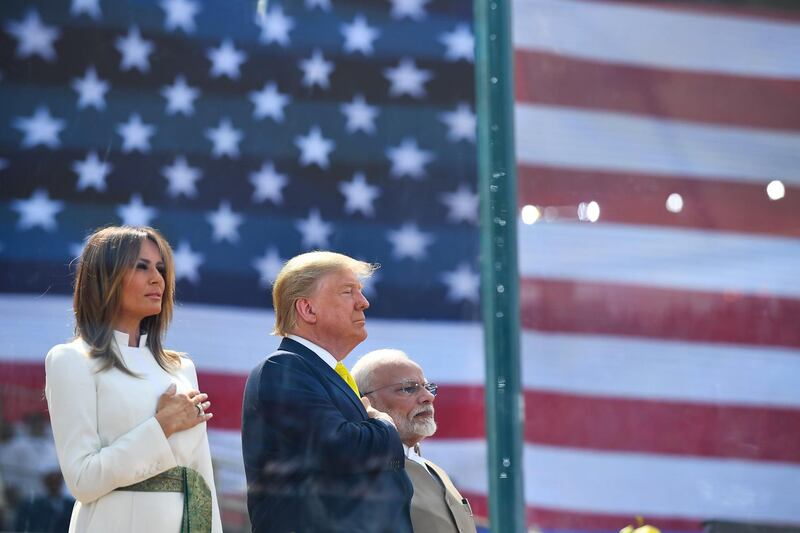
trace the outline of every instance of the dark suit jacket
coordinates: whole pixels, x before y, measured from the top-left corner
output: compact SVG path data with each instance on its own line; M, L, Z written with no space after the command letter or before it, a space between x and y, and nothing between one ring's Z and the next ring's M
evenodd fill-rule
M324 533L328 532L367 533L411 533L410 504L413 488L404 468L404 451L397 431L387 423L369 418L361 402L340 376L317 355L299 343L285 337L277 351L256 367L248 377L244 395L242 433L243 455L248 487L248 507L253 533Z

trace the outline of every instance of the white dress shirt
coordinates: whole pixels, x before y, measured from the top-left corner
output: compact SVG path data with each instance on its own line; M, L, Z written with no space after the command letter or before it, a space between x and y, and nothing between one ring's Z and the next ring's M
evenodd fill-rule
M290 334L287 337L301 344L312 351L334 370L338 362L332 354L323 348L304 338L296 335Z

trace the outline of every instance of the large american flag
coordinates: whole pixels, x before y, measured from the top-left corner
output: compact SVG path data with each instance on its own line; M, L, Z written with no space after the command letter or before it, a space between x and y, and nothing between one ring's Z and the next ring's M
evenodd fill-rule
M0 214L3 224L0 239L0 357L6 417L15 417L31 406L20 391L42 387L44 353L71 335L70 271L87 230L105 224L151 224L163 230L176 250L179 304L167 345L190 353L215 406L210 435L222 491L234 499L244 491L239 444L241 396L245 373L272 348L269 286L282 261L307 249L332 249L384 265L368 288L370 337L346 362L378 346L405 349L441 387L437 405L438 434L424 443L423 454L444 466L483 517L486 512L487 475L483 401L483 343L479 317L472 6L464 0L304 1L141 0L134 2L87 0L29 2L4 0L0 33ZM618 530L638 514L670 531L696 531L706 519L800 524L800 133L800 16L777 1L746 10L718 4L518 0L513 5L520 205L541 218L520 226L523 382L525 389L525 482L528 523L550 531Z

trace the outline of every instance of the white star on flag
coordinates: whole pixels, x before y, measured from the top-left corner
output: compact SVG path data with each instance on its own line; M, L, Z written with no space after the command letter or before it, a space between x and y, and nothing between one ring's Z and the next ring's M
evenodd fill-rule
M363 173L359 172L355 174L350 182L341 182L338 187L340 192L345 196L345 210L349 215L359 211L366 216L370 216L374 215L373 201L380 195L379 187L368 184Z
M406 223L398 230L391 230L387 232L387 237L393 248L392 255L397 259L409 258L418 261L424 259L426 255L426 247L432 243L433 239L432 234L421 232L415 223Z
M319 212L317 209L312 209L307 219L301 219L297 220L295 225L302 237L302 247L307 249L318 248L328 248L328 239L333 230L332 224L323 221Z
M447 299L456 302L464 300L471 302L477 303L479 298L480 278L478 274L472 267L465 263L461 263L455 271L449 271L442 274L441 278L447 287Z
M331 7L330 0L305 0L306 9L310 10L317 7L324 11L329 11Z
M340 108L347 120L346 129L350 134L360 130L368 134L372 134L375 130L375 126L374 122L378 114L378 107L368 105L362 95L360 94L354 96L352 102L340 104Z
M414 179L420 179L426 175L424 166L435 158L433 153L429 151L421 150L415 140L410 138L405 138L398 146L388 148L386 152L387 156L391 161L390 175L394 177L398 177L408 176Z
M265 252L263 256L256 258L251 265L259 272L259 285L265 288L269 288L272 284L283 266L284 262L275 247L270 247Z
M439 115L440 120L448 127L447 138L453 142L457 142L461 140L466 140L474 143L476 136L476 116L471 110L468 104L460 103L454 111L444 112Z
M269 117L278 122L284 121L284 108L291 100L289 95L280 93L275 82L269 82L264 85L261 91L253 91L248 94L255 107L254 112L254 118L259 119Z
M415 98L422 98L427 94L423 85L433 77L432 72L418 68L413 60L408 58L402 58L398 66L385 69L383 74L390 82L389 94L394 97L398 97L405 94Z
M212 154L214 158L219 158L225 155L235 160L239 155L239 150L238 145L244 136L241 130L235 129L229 118L223 118L217 127L206 129L205 135L213 144Z
M225 38L218 48L209 48L206 55L212 64L210 72L211 76L216 77L226 76L231 79L236 81L240 76L240 66L247 60L247 53L236 49L231 38Z
M17 40L16 56L23 59L36 55L49 62L56 60L56 55L53 42L60 37L60 31L54 26L44 25L36 10L30 10L22 21L9 20L5 25L5 30Z
M83 109L87 107L93 107L97 110L101 110L105 109L105 94L110 88L109 83L104 80L98 78L94 66L89 66L86 71L83 78L73 78L72 87L79 95L78 108Z
M301 165L306 166L315 164L324 169L329 166L329 154L335 148L335 143L331 140L323 137L319 126L313 126L306 136L297 136L295 139L295 145L301 150L300 161Z
M55 217L63 208L63 202L55 200L51 200L47 191L43 189L39 188L34 191L29 199L23 200L12 200L11 205L12 209L20 213L20 218L17 223L18 227L23 230L27 230L38 226L47 231L52 231L57 227Z
M157 210L144 204L139 194L133 194L128 204L120 205L116 211L121 220L123 225L128 225L137 227L150 226L150 222L157 214Z
M425 5L430 0L390 0L392 5L391 14L392 18L400 19L406 17L415 20L420 20L426 16Z
M283 47L288 46L290 42L289 37L289 33L294 26L293 18L285 15L280 5L273 5L265 15L256 17L256 24L260 27L261 31L259 39L263 44L277 43Z
M209 213L206 218L212 226L212 237L215 242L226 241L234 243L239 240L238 226L243 223L243 217L232 210L229 201L221 201L218 209Z
M98 191L106 191L106 178L112 169L112 165L105 161L101 161L95 150L88 152L84 161L75 161L72 165L72 169L78 176L78 181L76 185L77 190L81 191L91 187Z
M252 196L253 202L262 202L268 199L276 205L280 205L283 201L282 190L288 182L288 178L284 175L277 172L272 162L265 162L259 170L250 174L250 181L253 185L255 189Z
M447 219L457 223L463 221L477 223L478 217L479 197L477 193L473 193L468 186L464 184L460 184L457 190L453 192L445 192L440 195L441 202L447 206L448 210Z
M199 90L188 85L183 75L178 75L172 85L164 86L161 91L161 95L167 100L166 112L171 115L177 113L181 113L190 117L194 112L194 101L200 94Z
M300 68L303 72L303 85L307 87L312 87L315 85L325 89L329 88L329 78L334 68L334 63L326 60L319 49L314 49L311 58L300 60Z
M184 155L180 155L175 158L173 164L162 168L162 174L168 181L168 187L167 191L170 196L174 198L182 194L191 199L197 195L196 182L203 175L199 168L189 166Z
M13 126L17 129L23 132L24 136L21 143L21 148L30 148L38 145L42 145L52 148L56 148L60 146L59 132L65 127L65 121L51 116L48 108L40 105L30 117L18 117L14 119Z
M99 0L72 0L70 10L70 14L74 17L82 14L86 14L94 20L100 19L102 14L100 9Z
M150 65L148 56L152 53L154 46L151 41L142 39L138 26L131 26L126 37L118 37L115 42L117 49L121 55L120 69L124 71L130 70L135 68L141 72L145 72L149 71Z
M463 59L474 63L474 36L466 24L460 24L451 32L445 32L440 35L439 41L446 46L445 58L450 61L456 61Z
M175 269L175 277L177 281L185 279L194 284L199 281L199 274L198 269L203 262L204 256L197 252L193 251L189 243L185 241L180 241L173 253L173 258Z
M123 139L123 144L122 149L123 153L128 153L137 150L143 153L148 153L150 150L150 145L149 138L154 134L156 129L153 125L144 123L138 113L133 113L129 118L127 122L118 124L116 131Z
M165 22L165 28L170 31L180 28L188 34L192 33L195 29L195 23L194 18L199 10L198 4L189 0L162 0L159 5L165 12L166 17Z
M343 47L346 53L351 53L360 52L367 56L373 53L373 41L380 36L380 31L375 28L368 25L366 19L362 14L358 14L351 23L341 25L340 30L345 39Z

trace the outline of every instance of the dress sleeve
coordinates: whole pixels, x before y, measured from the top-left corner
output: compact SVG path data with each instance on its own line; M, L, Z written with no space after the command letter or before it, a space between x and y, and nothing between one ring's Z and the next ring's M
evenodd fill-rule
M137 425L106 446L102 446L98 428L97 405L98 401L93 368L90 360L82 351L71 345L59 345L50 350L45 360L46 380L45 390L58 457L65 481L73 496L82 503L89 503L118 488L142 481L177 465L166 437L154 416Z
M210 488L212 499L212 533L222 533L222 528L220 511L216 489L207 431L203 431L203 437L200 446L198 446L192 467L200 473ZM182 366L184 371L195 389L204 392L199 386L195 367L192 361L187 358L182 358ZM213 403L213 398L209 398Z

